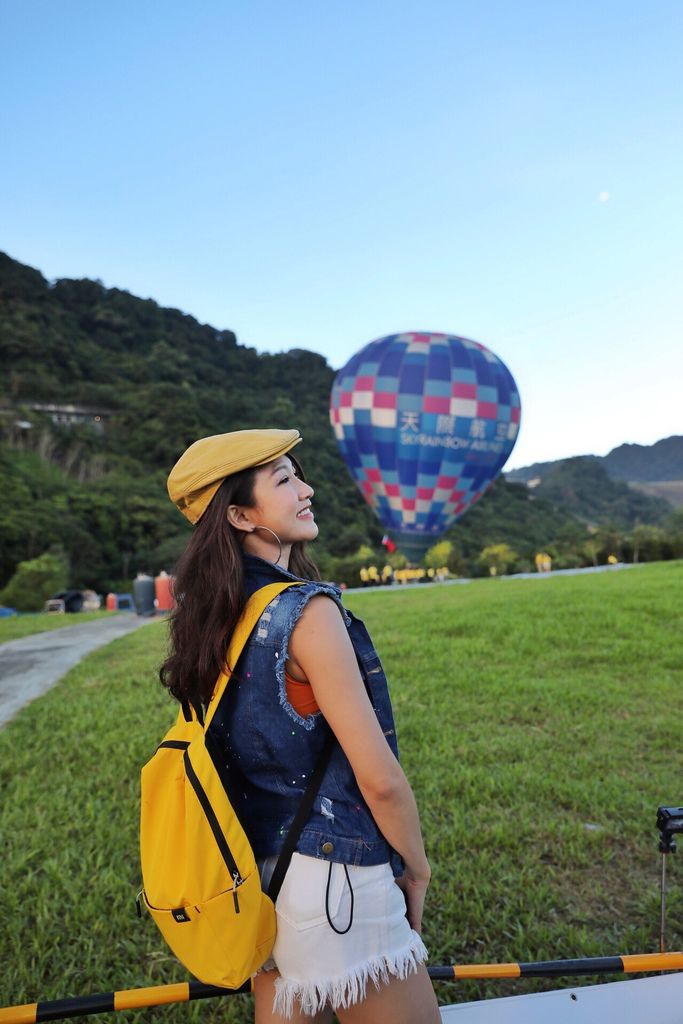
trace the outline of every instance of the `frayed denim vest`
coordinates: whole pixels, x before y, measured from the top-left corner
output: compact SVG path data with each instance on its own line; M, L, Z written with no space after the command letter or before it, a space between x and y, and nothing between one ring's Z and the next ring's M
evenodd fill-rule
M384 671L363 623L342 607L339 589L329 584L310 581L288 589L271 602L257 624L231 678L209 728L210 747L236 810L259 861L278 853L330 730L320 712L302 718L286 700L285 667L291 633L308 601L315 595L326 594L340 606L358 661L360 670L379 723L396 758L398 753L392 710ZM381 834L361 794L349 762L340 746L336 744L307 822L296 845L299 853L335 862L358 865L373 865L390 862L395 875L403 874L402 861ZM290 573L259 558L247 555L244 559L246 596L269 583L299 579Z

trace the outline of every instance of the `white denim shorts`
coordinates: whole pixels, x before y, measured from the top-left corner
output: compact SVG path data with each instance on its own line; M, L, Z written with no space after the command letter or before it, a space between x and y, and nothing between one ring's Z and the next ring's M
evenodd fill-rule
M276 903L277 935L271 959L264 964L263 970L277 969L280 975L275 984L274 1013L290 1018L296 1003L305 1014L313 1015L328 1005L344 1008L364 999L368 980L378 987L392 977L405 978L427 959L427 951L419 935L409 926L403 893L396 884L389 864L366 867L347 865L338 864L327 861L294 853ZM266 886L277 858L267 858L262 867L262 880Z

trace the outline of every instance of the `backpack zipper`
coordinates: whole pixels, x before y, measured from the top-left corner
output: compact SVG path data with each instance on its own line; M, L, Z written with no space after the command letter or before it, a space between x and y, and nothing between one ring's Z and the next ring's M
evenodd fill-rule
M239 906L236 889L244 880L240 873L230 848L206 793L191 763L188 752L186 749L183 756L186 775L195 792L225 863L234 883L233 895L236 912L239 912Z

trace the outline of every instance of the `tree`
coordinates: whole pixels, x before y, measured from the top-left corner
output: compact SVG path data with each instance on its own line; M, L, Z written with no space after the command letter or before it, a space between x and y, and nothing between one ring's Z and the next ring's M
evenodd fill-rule
M462 554L457 545L448 539L443 539L431 547L425 555L424 563L427 568L439 569L445 566L453 575L462 576L466 574L466 565Z
M666 537L665 531L658 527L641 524L635 527L631 535L633 550L633 562L646 561L653 561L661 558Z
M583 550L593 566L605 563L610 555L620 556L622 549L622 537L617 527L612 524L593 527L589 538L584 542Z
M53 550L44 553L36 558L20 563L16 572L8 584L0 594L0 602L21 611L41 611L45 602L53 594L65 589L68 577L68 565L64 551Z
M667 543L669 557L676 559L683 558L683 508L679 508L672 513L668 518L666 523Z

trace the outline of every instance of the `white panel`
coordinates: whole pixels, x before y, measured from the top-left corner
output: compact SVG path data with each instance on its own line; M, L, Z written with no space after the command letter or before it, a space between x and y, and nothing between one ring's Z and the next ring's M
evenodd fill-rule
M680 1024L683 1020L683 973L672 974L548 992L492 999L441 1007L442 1024L552 1024L635 1024Z
M456 416L475 417L477 413L477 400L455 397L450 401L450 414Z
M354 409L371 409L372 407L373 395L371 391L355 391L352 396L352 405Z
M392 428L396 426L397 418L397 413L395 409L383 408L372 408L371 417L371 421L374 426L384 427L388 427Z

